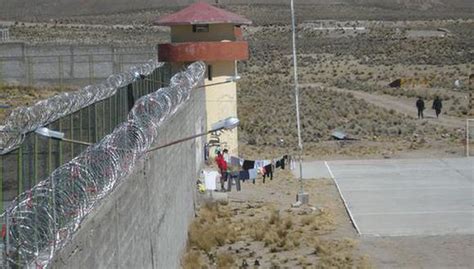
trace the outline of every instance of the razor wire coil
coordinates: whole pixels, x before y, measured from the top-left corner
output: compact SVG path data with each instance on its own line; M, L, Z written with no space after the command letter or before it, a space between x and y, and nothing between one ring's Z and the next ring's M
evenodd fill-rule
M39 101L33 105L28 107L20 107L13 110L5 121L0 132L0 155L10 152L18 147L24 140L26 133L33 131L40 127L45 126L54 121L88 106L112 96L116 94L117 90L131 83L141 76L147 76L154 70L164 65L156 60L150 60L142 65L133 67L129 70L118 74L114 74L108 77L105 82L93 85L89 85L75 92L67 92L59 94L47 99Z
M129 113L126 121L115 127L114 131L95 144L89 147L76 157L54 170L50 176L29 190L17 196L1 216L3 241L0 245L3 259L2 265L16 265L29 268L46 268L56 252L69 242L83 220L97 205L99 201L108 195L126 176L130 174L138 161L154 143L158 135L158 127L178 110L190 98L192 89L199 84L205 74L205 64L199 61L188 66L186 70L179 72L171 78L170 85L138 99ZM147 65L134 69L122 74L110 76L106 83L96 86L89 86L74 94L62 94L58 97L39 102L32 107L18 109L10 118L20 120L15 126L10 120L7 128L19 130L17 136L13 135L4 151L15 147L22 140L17 137L29 130L33 130L58 118L52 111L58 112L62 116L114 94L117 88L124 87L142 74L149 74L162 64L151 60ZM98 97L93 96L93 91L98 91ZM54 105L51 109L44 108L48 105ZM34 115L43 112L47 115Z

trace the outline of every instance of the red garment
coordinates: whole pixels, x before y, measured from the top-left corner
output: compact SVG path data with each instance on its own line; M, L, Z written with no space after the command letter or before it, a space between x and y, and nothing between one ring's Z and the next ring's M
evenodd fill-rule
M6 224L3 224L2 226L1 233L1 237L4 238L6 237L6 231L7 233L6 228Z
M227 171L227 163L224 159L222 154L218 154L215 159L218 166L220 170L224 172Z

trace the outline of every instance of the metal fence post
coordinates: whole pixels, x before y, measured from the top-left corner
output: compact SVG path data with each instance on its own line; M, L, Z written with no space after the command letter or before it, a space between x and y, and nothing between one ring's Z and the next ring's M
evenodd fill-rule
M108 98L108 102L109 110L108 108L109 124L110 128L109 129L109 133L111 133L115 126L114 127L112 115L113 115L112 107L113 101L112 103L113 96L112 96Z
M56 246L58 233L57 226L57 221L56 202L56 188L55 183L53 178L50 178L51 190L52 209L53 225L53 234L54 232L53 239L53 252L57 251L56 250Z
M6 242L5 244L6 268L10 268L10 265L7 259L8 259L10 252L10 228L9 213L7 210L5 213L6 232L6 236L5 240Z
M90 105L87 109L88 113L87 114L87 140L88 142L92 142L95 140L92 138L91 123L91 115L92 105Z
M33 172L34 180L34 184L35 186L38 181L38 138L36 134L34 136L33 154Z
M83 133L83 114L85 109L81 109L78 113L79 113L79 140L82 141L86 141L88 140L84 140ZM83 146L79 146L80 150L79 149L79 154L83 149L84 148Z
M17 195L18 195L22 192L23 188L23 144L19 147L18 151L17 162L17 174L18 186L18 190Z
M101 138L107 133L106 124L106 118L105 114L106 110L106 100L102 100L102 117L101 124L102 122L101 134L100 138Z
M73 114L69 114L69 118L70 134L70 139L75 139L74 136L74 127L73 118ZM71 160L74 156L74 143L70 143L70 148L71 156L70 154Z
M121 88L120 90L119 88L114 96L115 106L114 116L115 114L115 125L116 127L119 123L119 112L118 114L119 108L118 109L119 105L119 96Z
M95 103L93 104L94 108L94 129L95 141L93 142L97 143L99 139L98 128L98 124L97 107L97 103Z
M52 163L52 140L50 139L48 139L48 165L47 170L48 168L48 173L49 175L52 171L53 164Z
M63 142L62 144L59 140L58 145L59 143L58 152L59 165L62 165L63 163ZM61 119L59 119L58 122L59 127L58 128L59 132L63 132Z

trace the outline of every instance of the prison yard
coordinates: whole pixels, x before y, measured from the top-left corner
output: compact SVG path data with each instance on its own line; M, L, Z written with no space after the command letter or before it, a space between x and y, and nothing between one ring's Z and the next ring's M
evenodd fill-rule
M474 162L471 157L474 153L474 121L466 126L467 119L474 119L473 97L474 91L474 7L470 1L377 1L307 1L295 3L297 72L299 88L299 100L305 192L309 194L309 204L295 204L295 197L300 187L298 166L274 171L273 180L262 181L259 174L255 183L242 181L242 191L214 192L196 190L193 177L194 217L188 228L185 246L178 259L181 268L426 268L472 268L474 250L472 198L462 192L472 187ZM291 16L289 2L267 0L256 3L234 4L220 3L214 5L253 21L240 27L243 40L248 42L249 59L236 62L238 73L236 96L238 127L238 157L244 160L271 160L288 154L296 161L299 154L293 69ZM115 47L126 48L141 47L153 56L156 45L173 42L173 29L156 21L184 8L184 6L164 5L147 8L126 7L115 12L86 12L75 14L67 10L62 15L20 16L0 17L0 26L8 27L10 41L41 46ZM19 81L2 76L10 58L0 56L0 126L15 108L27 106L61 93L78 91L94 80L90 76L107 64L91 64L84 80L76 83L36 83L34 77ZM73 138L88 138L88 142L96 142L111 131L118 120L108 121L116 113L103 114L102 133L93 130L91 109L49 126L62 128L69 134L67 126L80 118L90 131L76 132ZM145 80L132 82L136 99L152 92L151 84L162 86L167 85L156 75L148 85ZM123 95L100 103L118 111L120 105L130 106L130 96ZM113 56L111 70L121 71L130 66ZM418 118L416 103L418 98L425 100L424 118ZM218 170L212 147L211 156L205 163L205 169ZM65 151L70 150L64 161L86 147L63 146ZM437 96L442 100L441 114L437 117L432 105ZM27 170L3 173L19 175L39 166L33 157ZM377 200L379 196L393 196L391 201L407 208L393 208L387 199ZM175 201L168 196L160 194L147 201ZM193 118L198 125L200 109L192 103ZM27 139L28 147L22 154L32 152L38 143ZM147 157L142 168L145 179L150 176L146 168L152 157ZM197 126L171 127L178 131L198 130ZM171 65L163 78L182 70ZM447 209L431 208L437 201L443 201ZM433 229L423 219L438 218ZM449 164L453 176L439 167ZM33 185L41 180L35 171L35 179L26 185ZM64 150L54 143L52 153ZM365 220L380 214L379 222ZM13 198L11 189L1 199ZM119 112L121 120L127 118L125 111ZM162 168L172 174L175 168ZM163 229L173 230L168 222ZM61 162L53 157L48 163ZM449 219L458 220L457 224L449 223ZM169 154L180 154L176 149ZM427 172L420 176L417 170ZM2 171L9 171L4 164Z
M321 19L323 13L319 10L312 14L297 7L298 19L298 69L301 88L303 134L306 147L305 154L312 156L342 155L392 155L402 152L424 149L431 151L460 154L463 149L464 119L469 115L469 76L472 72L474 20L460 14L458 19L438 13L433 14L430 20L416 17L416 11L404 20L375 20L366 12L361 11L359 20L349 17L344 9L333 17L347 18L343 20ZM239 116L242 120L239 138L242 143L252 149L263 152L274 149L279 138L284 138L290 146L294 146L296 137L293 120L296 116L292 99L291 46L291 29L288 18L280 17L285 8L280 6L271 7L256 5L251 8L231 5L229 9L251 17L255 24L243 28L245 38L250 44L250 59L239 63L238 69L242 74L238 94ZM165 27L152 25L151 21L156 17L175 11L169 8L149 11L102 15L66 17L22 23L18 22L10 29L12 38L36 43L41 42L101 44L117 43L122 45L153 44L167 42L169 30ZM424 99L429 110L435 96L440 96L443 101L442 114L460 120L455 124L436 124L430 119L421 122L416 120L416 114L405 108L413 105L419 95ZM365 92L378 96L392 95L404 108L371 103L351 94L350 90ZM332 141L331 132L336 129L344 131L360 141L341 146ZM402 16L402 10L388 11L382 8L382 16ZM275 15L259 16L255 19L255 12L270 9L275 9ZM399 78L406 82L400 88L392 88L388 85ZM135 38L135 34L146 38Z

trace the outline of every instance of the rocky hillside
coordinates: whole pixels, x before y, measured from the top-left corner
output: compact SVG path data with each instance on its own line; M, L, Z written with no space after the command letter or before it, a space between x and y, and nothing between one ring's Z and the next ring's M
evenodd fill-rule
M349 17L356 19L404 17L410 18L415 16L428 17L440 17L448 18L456 15L467 18L472 17L474 2L469 0L353 0L298 0L296 5L302 12L303 19L320 18L336 18L340 16ZM42 20L52 18L89 15L96 15L137 12L155 10L174 10L196 1L190 0L82 0L36 0L34 5L30 5L31 0L0 0L0 20ZM289 8L289 0L206 0L211 3L217 3L227 8L240 10L242 15L256 18L257 23L266 21L261 19L262 15L261 10L270 8L276 11L272 15L283 12ZM267 23L275 23L282 20L277 16L271 16L275 19ZM425 11L423 13L417 12L421 10Z

